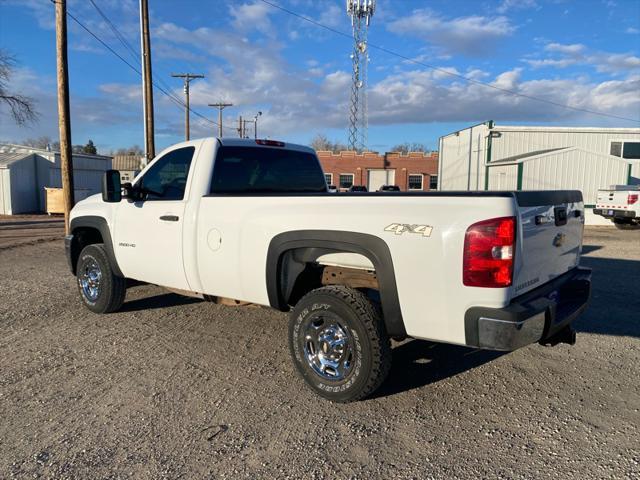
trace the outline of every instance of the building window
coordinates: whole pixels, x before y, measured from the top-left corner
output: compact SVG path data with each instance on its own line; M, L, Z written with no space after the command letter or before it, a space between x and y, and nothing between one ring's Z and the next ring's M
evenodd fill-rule
M640 159L640 142L613 141L610 144L610 155L627 159Z
M333 183L333 174L331 173L325 173L325 178L327 185L332 185Z
M339 188L349 189L353 184L354 182L354 174L340 174L339 177Z
M423 190L423 175L421 174L410 174L408 177L408 189L411 190Z
M436 175L430 175L429 188L431 190L437 190L438 186L438 176Z

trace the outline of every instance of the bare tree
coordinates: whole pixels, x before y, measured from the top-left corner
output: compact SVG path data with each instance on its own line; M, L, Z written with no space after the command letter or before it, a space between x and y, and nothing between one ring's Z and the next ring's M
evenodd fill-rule
M42 136L35 138L28 138L20 142L14 142L26 146L41 149L49 149L53 151L59 151L59 142L52 140L52 138L48 136Z
M391 149L391 152L399 152L405 154L409 152L427 152L428 150L424 144L420 143L413 142L413 143L408 142L404 142L404 143L396 145Z
M317 134L311 141L310 145L314 150L319 151L331 151L335 153L348 150L348 147L344 144L338 141L334 142L330 141L324 134Z
M144 155L144 151L142 149L139 145L133 145L133 146L125 148L119 148L115 150L111 150L110 155L131 155L142 156Z
M37 121L38 114L35 110L34 106L34 102L32 98L14 93L10 93L8 89L8 85L10 81L17 62L14 57L4 50L0 49L0 100L8 105L11 111L11 114L16 124L21 125Z

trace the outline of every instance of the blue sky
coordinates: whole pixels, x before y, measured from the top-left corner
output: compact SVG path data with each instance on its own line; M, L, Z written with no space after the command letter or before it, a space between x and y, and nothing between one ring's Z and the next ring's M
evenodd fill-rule
M382 151L404 141L423 143L435 150L439 136L490 118L502 124L541 124L638 127L640 123L640 0L495 0L403 1L379 0L370 28L369 41L417 61L503 88L570 106L639 120L635 122L594 115L510 95L371 49L369 69L370 149ZM169 76L171 72L188 71L206 74L206 78L192 82L192 108L212 119L218 116L207 104L220 100L232 101L235 107L225 110L224 123L231 128L238 115L250 117L261 110L260 135L306 144L317 132L347 142L347 108L351 73L349 40L289 15L258 0L178 1L149 0L154 79L182 98L182 82ZM73 143L85 143L91 137L101 151L143 143L140 77L69 19L69 54ZM50 0L0 0L0 47L14 55L19 62L10 89L37 98L40 122L29 127L16 127L0 106L0 139L16 141L45 134L57 138L54 7ZM341 31L351 31L343 0L273 0L280 5ZM183 110L156 89L156 144L160 149L183 139ZM138 0L94 0L135 49L139 50ZM137 68L140 63L119 41L88 0L68 0L69 11ZM192 115L192 137L214 135L216 127Z

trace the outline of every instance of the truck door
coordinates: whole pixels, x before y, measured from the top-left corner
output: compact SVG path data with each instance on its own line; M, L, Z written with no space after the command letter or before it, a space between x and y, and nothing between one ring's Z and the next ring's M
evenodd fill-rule
M195 150L192 145L170 151L154 161L153 165L136 181L135 186L142 189L143 199L139 201L124 198L118 206L115 222L114 250L119 265L125 277L173 288L188 290L189 286L186 277L183 262L183 242L182 238L186 198L187 181Z

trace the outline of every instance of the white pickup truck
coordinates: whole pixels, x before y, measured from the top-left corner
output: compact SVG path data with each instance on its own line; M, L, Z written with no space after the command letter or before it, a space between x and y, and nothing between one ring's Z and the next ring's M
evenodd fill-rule
M178 144L162 152L129 184L121 185L117 170L105 173L102 193L77 203L71 214L71 232L65 242L70 269L76 277L83 303L94 313L114 312L124 303L127 279L135 279L206 299L229 298L291 312L288 333L290 350L297 370L313 391L333 401L353 401L371 394L383 381L391 365L390 339L411 337L472 347L508 351L536 342L548 345L576 342L571 322L587 307L591 284L591 270L579 267L585 214L582 197L579 191L510 192L328 193L322 169L313 149L276 141L207 138Z
M595 208L593 210L594 214L602 216L611 220L618 229L633 229L640 225L640 186L632 185L613 185L608 189L599 189L597 193L597 199Z

